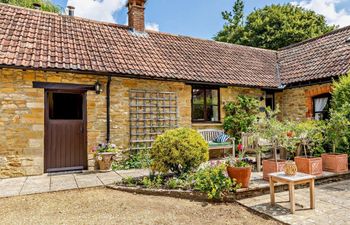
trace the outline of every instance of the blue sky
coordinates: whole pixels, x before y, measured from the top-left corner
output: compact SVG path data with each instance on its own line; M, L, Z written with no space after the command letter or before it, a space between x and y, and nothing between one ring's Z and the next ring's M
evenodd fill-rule
M208 39L212 38L222 27L224 22L221 17L221 12L225 10L231 10L234 0L148 0L146 11L146 19L147 27L164 32ZM304 7L315 11L326 16L327 20L330 24L336 24L342 26L350 25L350 0L296 0L292 1L284 0L267 0L261 1L245 0L245 13L247 14L256 8L260 8L266 5L277 3L285 3L292 2L300 5ZM104 21L113 22L121 24L126 24L127 14L127 10L123 6L126 0L52 0L57 4L65 8L67 3L76 7L76 15L87 18Z

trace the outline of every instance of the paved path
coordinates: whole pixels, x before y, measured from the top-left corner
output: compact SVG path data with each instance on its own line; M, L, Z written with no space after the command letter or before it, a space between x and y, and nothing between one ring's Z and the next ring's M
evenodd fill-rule
M324 185L316 186L316 209L312 211L309 207L309 192L308 188L296 190L296 213L292 215L290 212L288 198L288 192L276 193L276 201L277 205L273 207L270 204L270 195L265 195L247 199L240 200L239 202L262 213L270 215L279 220L291 224L301 225L308 224L321 225L334 224L341 225L350 224L350 180L343 181L337 182Z
M121 181L123 177L137 177L146 175L150 174L148 170L126 170L124 171L114 171L103 173L76 173L70 174L50 175L46 174L38 176L19 177L17 178L0 179L0 197L8 197L13 196L57 191L101 186L108 185L112 184L117 181Z

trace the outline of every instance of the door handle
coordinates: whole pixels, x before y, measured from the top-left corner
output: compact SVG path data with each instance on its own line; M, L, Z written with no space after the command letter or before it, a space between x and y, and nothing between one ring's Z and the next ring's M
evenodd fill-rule
M84 133L84 131L83 127L80 127L80 132L83 133Z

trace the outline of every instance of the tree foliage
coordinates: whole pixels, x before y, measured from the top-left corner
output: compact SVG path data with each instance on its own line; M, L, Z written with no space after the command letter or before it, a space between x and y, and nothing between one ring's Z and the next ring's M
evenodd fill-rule
M241 95L239 95L236 101L227 103L224 107L226 115L224 119L224 128L230 135L234 137L238 140L240 140L241 134L243 132L249 132L252 125L256 120L259 113L259 101L252 97Z
M265 6L264 8L255 10L248 15L245 22L243 12L244 5L242 0L236 0L231 13L226 11L222 13L223 18L226 22L222 30L213 38L218 41L270 49L278 49L307 39L316 37L335 29L335 26L328 26L324 16L317 14L313 11L309 10L290 4Z
M56 5L49 0L0 0L0 3L2 3L14 5L27 8L34 8L33 5L35 3L40 3L41 5L41 10L51 12L57 13L61 13L62 9L61 10L60 6Z

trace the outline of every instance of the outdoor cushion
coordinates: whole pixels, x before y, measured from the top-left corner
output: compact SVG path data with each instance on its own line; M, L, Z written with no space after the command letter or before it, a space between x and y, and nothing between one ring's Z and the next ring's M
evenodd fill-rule
M226 146L232 145L232 143L230 142L217 143L210 141L212 142L208 142L209 146L209 147L213 147Z
M230 137L230 136L225 134L221 134L213 140L213 142L218 143L222 143L227 142L227 141Z

